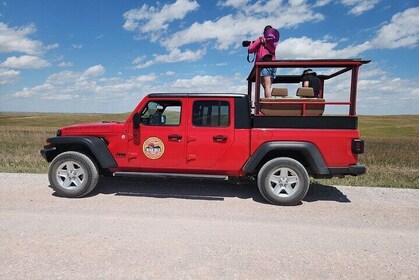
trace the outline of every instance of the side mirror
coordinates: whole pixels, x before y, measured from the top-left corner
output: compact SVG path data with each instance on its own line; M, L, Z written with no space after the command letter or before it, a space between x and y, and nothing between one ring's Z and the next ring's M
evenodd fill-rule
M136 129L138 129L141 122L141 117L139 113L135 113L133 117L133 127Z

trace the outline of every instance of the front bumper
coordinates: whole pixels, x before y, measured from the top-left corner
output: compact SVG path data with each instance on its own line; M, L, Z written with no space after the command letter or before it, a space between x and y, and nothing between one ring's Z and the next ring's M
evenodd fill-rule
M56 148L54 147L50 148L45 148L40 151L40 152L42 156L47 162L51 162L52 160L55 156L56 152Z

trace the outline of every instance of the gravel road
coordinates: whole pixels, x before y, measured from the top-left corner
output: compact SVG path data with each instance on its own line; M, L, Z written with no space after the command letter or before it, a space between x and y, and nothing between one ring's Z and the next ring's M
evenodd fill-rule
M419 190L391 189L313 185L302 204L292 207L279 207L265 203L253 182L238 184L221 181L200 181L196 180L103 178L90 196L82 199L69 199L58 197L48 186L47 175L0 173L0 279L373 279L419 279Z

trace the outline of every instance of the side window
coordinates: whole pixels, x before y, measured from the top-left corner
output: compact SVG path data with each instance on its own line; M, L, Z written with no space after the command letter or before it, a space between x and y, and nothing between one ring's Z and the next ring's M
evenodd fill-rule
M225 101L195 101L193 105L193 125L203 127L228 127L230 122L229 115L230 109L229 102Z
M181 101L164 101L150 101L145 107L142 111L140 115L142 125L155 126L176 126L180 125L181 107Z

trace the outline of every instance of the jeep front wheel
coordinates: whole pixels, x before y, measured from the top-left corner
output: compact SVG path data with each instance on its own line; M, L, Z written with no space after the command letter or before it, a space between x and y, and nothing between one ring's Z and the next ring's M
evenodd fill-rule
M86 155L78 152L71 152L73 151L60 154L51 162L48 175L51 186L60 196L72 198L77 197L81 197L87 194L94 189L98 181L99 177L98 169L95 163Z
M290 205L294 205L300 202L304 198L308 191L309 187L309 177L307 171L301 163L291 158L287 158L277 158L269 161L263 165L258 174L258 187L260 192L265 199L273 204L286 206Z

